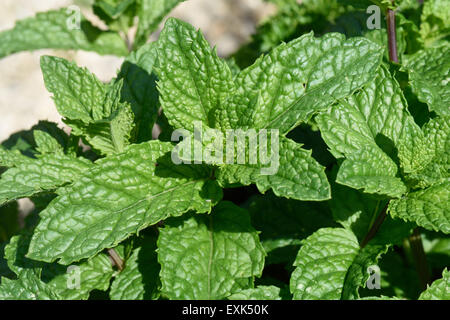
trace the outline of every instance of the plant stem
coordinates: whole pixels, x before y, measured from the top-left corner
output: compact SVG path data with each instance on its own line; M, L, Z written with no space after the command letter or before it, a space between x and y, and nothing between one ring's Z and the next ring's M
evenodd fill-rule
M398 59L397 48L396 29L395 12L394 10L388 9L387 14L387 20L388 38L388 42L389 56L390 60L396 63L400 62L399 61Z
M388 205L387 203L386 205L379 215L377 217L370 229L363 240L360 245L361 248L364 248L371 239L375 236L382 224L386 217Z
M116 249L111 248L107 250L110 257L113 263L113 265L117 266L117 268L121 271L122 271L124 267L124 263L123 261L115 250Z
M422 291L426 289L430 279L429 271L427 262L420 233L419 228L413 230L413 234L409 237L409 241L412 254L415 262L416 268L422 288Z

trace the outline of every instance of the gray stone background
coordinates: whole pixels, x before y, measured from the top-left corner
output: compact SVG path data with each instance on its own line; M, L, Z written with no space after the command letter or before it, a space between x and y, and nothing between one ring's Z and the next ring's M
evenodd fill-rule
M98 76L101 81L108 81L114 77L124 59L111 56L101 56L91 52L47 50L40 50L33 52L23 52L12 55L0 60L0 141L5 140L11 134L19 130L28 129L40 120L48 120L58 122L63 127L49 94L45 89L39 65L39 56L46 54L55 55L75 61L78 65L86 67ZM254 31L256 25L269 15L275 12L274 6L261 0L189 0L182 3L171 12L169 16L173 16L184 20L201 29L212 46L216 45L219 55L225 56L235 51L241 44L246 42ZM89 11L89 7L82 6L90 0L0 0L0 31L13 27L16 20L32 16L37 12L64 7L75 4L80 6L84 15L101 28L101 22ZM156 39L159 31L152 35L152 39Z

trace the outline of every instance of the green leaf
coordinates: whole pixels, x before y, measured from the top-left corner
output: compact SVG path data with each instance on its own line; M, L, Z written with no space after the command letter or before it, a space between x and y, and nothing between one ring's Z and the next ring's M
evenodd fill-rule
M64 153L64 150L62 146L58 141L58 140L53 137L48 133L44 131L38 130L34 130L33 132L35 141L37 146L36 149L39 153L43 154L48 153L60 153L60 154Z
M12 280L5 278L1 278L0 293L0 300L58 300L62 298L50 287L41 281L35 273L31 270L27 270L20 278L16 280Z
M269 128L279 129L282 136L302 122L306 121L314 113L327 107L337 100L347 96L374 78L376 69L381 62L382 50L378 45L364 38L356 38L346 39L342 34L330 33L316 39L312 32L286 44L282 44L266 55L261 57L251 66L241 71L235 80L237 87L236 96L247 97L247 103L241 99L237 100L233 97L225 104L221 104L215 114L216 126L223 129L236 128L251 128L260 129Z
M104 115L110 113L109 106L105 104L106 92L106 87L95 75L91 73L85 68L80 68L74 63L58 57L48 56L41 56L41 67L44 79L45 85L48 91L54 95L53 99L60 115L67 119L78 120L88 123L102 119Z
M18 163L27 162L29 158L21 154L19 150L10 151L5 149L4 147L0 145L0 167L12 167L18 164Z
M427 103L430 111L434 111L438 114L444 116L450 116L450 71L450 51L447 44L436 48L430 48L422 50L409 57L405 63L405 67L408 71L409 75L409 80L413 91L418 97L420 101Z
M329 203L334 219L345 228L353 232L360 242L363 240L371 228L377 216L381 213L387 202L379 199L373 196L351 188L338 184L332 184L332 192L333 196ZM376 237L369 243L384 244L402 244L403 240L408 237L415 224L406 223L400 219L393 219L388 215L377 232Z
M79 68L73 63L61 58L44 56L41 59L41 67L47 89L51 92L59 113L65 118L65 122L73 128L73 134L84 136L91 145L105 155L123 151L129 143L131 132L134 126L133 119L133 113L129 104L120 103L120 93L122 89L123 81L114 82L109 86L102 83L85 68Z
M143 245L135 249L129 259L127 259L125 267L114 280L111 286L110 294L110 298L114 300L139 300L158 299L160 283L159 276L160 267L157 261L156 246L156 238L145 237L143 241Z
M160 23L167 14L176 6L181 2L185 0L137 0L138 8L138 14L139 18L138 29L136 34L134 47L138 47L145 43L148 39L149 35L158 27Z
M21 235L13 237L5 249L5 257L7 260L9 268L21 279L23 274L32 270L37 274L41 274L41 278L49 288L59 295L61 299L88 299L91 291L95 289L102 290L107 290L114 271L108 256L104 254L100 254L90 259L68 267L56 264L48 264L26 258L25 255L27 253L32 234L30 231L25 231Z
M211 215L193 215L183 218L167 220L164 228L160 229L160 236L158 242L158 260L161 266L162 293L172 299L222 299L240 290L240 282L246 278L262 275L265 253L259 241L257 232L250 226L250 218L246 210L241 209L230 202L221 202L214 209Z
M364 284L368 277L367 268L375 263L380 255L386 251L386 245L369 245L362 249L360 249L358 241L351 231L337 228L322 228L303 241L303 245L299 251L294 265L296 268L292 274L290 282L290 287L295 299L309 300L322 299L337 299L358 298L358 288Z
M129 6L133 4L136 0L123 0L125 1L119 0L95 0L94 9L97 5L97 7L101 8L103 12L113 19L116 19L127 10Z
M433 231L440 231L446 234L450 234L450 179L446 179L446 180L419 191L414 191L409 193L400 199L391 201L389 207L389 212L393 217L397 217L407 221L415 222L418 225Z
M259 191L263 193L270 189L278 196L300 200L309 201L318 201L325 200L330 198L330 189L328 181L324 171L325 168L318 164L316 160L311 157L311 151L301 148L302 145L296 143L289 139L282 137L279 142L279 160L278 167L275 159L272 159L270 165L274 170L269 169L269 166L265 167L260 165L242 164L226 165L220 166L217 175L218 183L225 187L227 184L240 183L246 186L254 182L257 186ZM270 174L262 174L263 170L272 170L267 172Z
M346 300L351 299L351 300L360 298L359 291L359 287L364 286L369 279L370 274L368 268L376 265L381 255L386 253L388 249L388 245L376 244L369 243L368 245L361 249L359 253L354 260L349 268L343 285L342 294L341 298Z
M428 46L433 46L438 45L445 42L449 40L450 32L450 15L449 4L450 4L448 0L429 0L424 2L422 11L421 20L420 31L424 40L425 44Z
M0 184L0 205L13 200L31 196L46 191L51 191L59 187L76 179L91 167L91 162L83 158L75 158L62 154L55 153L53 154L43 154L37 159L27 158L18 163L16 167L9 169L1 175Z
M126 55L128 51L124 42L118 34L114 32L103 31L94 26L77 12L69 9L58 10L39 13L34 17L28 18L17 22L14 28L6 31L0 32L0 58L20 51L29 50L34 50L47 48L54 49L76 49L90 51L94 51L100 54L111 54L121 56ZM77 22L78 13L80 16L80 24L78 29Z
M388 156L375 146L368 145L367 147L362 147L356 152L350 154L340 167L337 177L336 182L357 189L362 189L367 193L373 193L385 195L392 197L399 197L405 193L407 189L401 179L396 177L398 169L394 162Z
M394 163L387 165L388 160L380 153L385 153L398 162L405 173L413 172L422 168L430 161L431 157L421 130L407 110L407 104L399 85L383 65L378 71L376 79L359 92L334 106L316 117L317 124L321 130L324 139L336 157L348 156L356 153L365 146L378 150L374 156L387 167L393 167L390 171L394 171Z
M425 125L423 129L429 150L434 151L434 156L431 162L422 170L412 175L412 178L419 181L419 187L426 187L434 184L446 178L450 178L450 117L438 117L431 120Z
M101 159L72 185L58 190L59 195L40 215L41 220L35 231L29 250L28 256L33 259L50 262L60 258L60 263L66 264L93 256L105 248L113 247L130 235L135 233L170 216L180 215L189 210L200 212L209 212L211 208L222 196L221 190L214 181L209 180L211 173L210 169L197 165L188 166L184 165L175 166L171 161L170 152L174 146L170 143L163 143L159 141L152 141L130 146L122 153Z
M419 300L450 300L450 272L445 268L442 274L442 278L435 281L420 295Z
M421 170L426 166L433 156L429 149L423 133L407 110L406 101L398 84L386 68L381 67L375 80L359 92L345 100L342 100L327 111L320 114L316 117L316 121L321 131L322 135L330 150L337 158L346 157L338 174L337 182L372 193L384 194L393 197L399 197L406 191L406 187L398 177L398 164L404 173L410 173Z
M233 294L226 299L230 300L281 300L280 292L280 288L273 286L257 286L259 287L244 290Z
M155 41L143 46L136 51L131 53L125 60L121 67L117 79L123 79L123 84L121 92L121 102L126 102L130 104L135 116L135 120L137 131L137 142L147 141L152 139L152 129L158 116L159 102L158 92L156 88L156 77L153 72L153 70L157 55Z
M200 121L206 126L213 128L212 110L224 103L229 93L235 90L231 72L226 62L218 57L216 51L211 49L208 43L203 37L201 33L185 22L169 17L158 41L158 60L159 64L156 70L159 78L158 86L161 104L170 124L176 128L184 128L191 131L194 121Z

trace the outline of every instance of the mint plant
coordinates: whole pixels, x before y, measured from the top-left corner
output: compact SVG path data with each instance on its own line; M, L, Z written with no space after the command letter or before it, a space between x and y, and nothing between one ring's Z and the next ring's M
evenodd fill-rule
M220 58L201 33L188 23L170 17L156 41L146 42L163 18L179 1L95 0L92 11L107 24L110 30L99 30L82 17L79 30L68 27L69 12L64 9L41 14L17 23L14 28L0 33L0 57L23 50L46 48L91 50L103 54L126 56L116 77L105 84L88 70L59 57L41 56L41 67L45 85L71 134L46 121L10 137L0 146L0 299L324 299L450 299L448 267L450 263L450 151L449 84L450 56L448 16L449 0L350 1L274 0L279 12L259 27L251 41L228 58ZM367 29L367 8L374 4L387 16L386 24L380 15L380 29ZM30 198L35 208L19 227L17 199ZM129 30L137 20L135 37ZM157 127L160 136L151 133Z

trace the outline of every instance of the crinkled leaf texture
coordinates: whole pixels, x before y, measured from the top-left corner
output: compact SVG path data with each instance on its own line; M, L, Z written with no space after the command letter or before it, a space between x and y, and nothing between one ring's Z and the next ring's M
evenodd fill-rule
M130 104L133 111L136 129L136 138L137 142L147 141L152 139L152 129L158 116L159 102L158 92L156 88L156 77L153 72L154 65L155 65L157 56L156 49L156 42L151 42L141 47L136 51L131 53L127 57L122 65L116 81L123 79L123 86L120 94L121 98L121 102L126 102Z
M183 165L175 166L170 159L170 152L173 148L173 144L157 141L149 142L130 146L122 153L99 160L92 169L88 171L70 186L58 190L59 195L40 215L41 220L35 231L29 250L28 256L33 259L50 262L59 258L62 265L93 256L105 248L113 247L130 235L137 232L170 216L180 215L189 210L200 212L209 212L211 208L222 196L221 190L214 181L210 180L211 170L199 165Z
M91 167L91 162L83 158L77 158L63 153L63 149L56 139L43 131L35 130L34 134L37 145L37 150L42 153L37 154L37 159L26 157L13 151L5 150L0 149L0 162L7 166L13 166L1 175L0 182L0 205L12 200L31 196L46 191L52 191L57 188L73 181L81 175Z
M345 228L353 232L360 242L362 241L371 228L374 219L383 209L388 202L387 200L380 200L375 196L335 183L331 185L333 197L329 202L329 206L331 210L334 220L340 224ZM401 244L404 239L408 237L415 224L411 223L406 223L400 219L394 219L388 215L379 229L375 238L371 240L371 244L375 243L380 244Z
M450 300L450 272L446 269L442 273L442 278L435 281L420 295L419 300Z
M280 288L273 286L257 286L259 287L243 290L239 292L235 293L227 298L229 300L281 300L280 292Z
M234 89L231 72L226 62L218 57L216 51L212 51L209 44L204 38L202 34L187 23L173 18L169 18L158 40L158 65L156 71L160 80L158 84L161 104L170 124L176 128L182 128L192 131L194 121L201 121L203 125L213 128L212 110L224 103L226 98Z
M450 37L450 19L449 0L430 0L428 1L424 1L421 17L420 31L425 44L427 47L431 47L446 43Z
M270 189L278 196L306 201L310 200L317 201L329 199L331 197L329 184L323 168L311 155L311 151L303 149L301 144L296 143L288 138L281 137L279 148L279 166L274 174L261 174L262 170L266 170L268 166L244 164L224 165L219 167L217 174L218 183L224 186L235 183L240 183L244 185L255 183L261 193L263 193Z
M361 250L357 239L351 231L338 228L322 228L303 241L303 245L299 251L294 265L296 268L291 276L290 285L291 291L294 299L304 300L327 299L339 300L340 299L356 299L359 297L358 288L364 284L368 277L367 268L376 263L380 255L386 251L386 245L366 246Z
M398 164L404 173L410 173L423 169L434 155L427 149L426 140L423 133L407 110L407 104L399 85L383 65L379 70L376 79L354 95L339 102L331 108L317 116L316 120L325 141L336 158L346 157L337 175L337 182L358 189L363 189L367 192L387 195L391 197L399 197L406 192L406 187L398 175Z
M5 249L5 257L8 263L9 268L20 278L25 273L32 270L37 274L41 274L41 279L62 299L88 299L91 291L95 289L102 290L107 290L114 271L108 256L104 254L100 254L88 260L67 267L55 263L49 264L29 259L25 257L31 239L32 233L28 231L24 231L21 235L13 237Z
M423 129L429 150L430 150L435 154L432 160L424 169L417 172L412 175L412 179L416 179L418 187L427 187L439 182L447 178L450 178L450 116L445 116L432 119L426 124Z
M123 151L128 144L134 124L134 117L131 107L128 103L120 103L123 80L108 85L101 83L94 75L84 68L80 68L73 63L59 57L42 56L41 61L41 67L44 77L45 84L48 91L54 94L53 98L59 113L64 117L65 122L73 128L73 134L84 137L95 149L107 155Z
M409 80L413 91L418 97L420 101L427 103L430 111L434 111L441 116L450 116L450 51L447 43L437 48L430 48L422 50L410 57L406 62L406 68L409 74Z
M39 13L34 17L28 18L17 22L14 28L6 31L0 32L0 58L16 52L27 50L34 50L47 48L54 49L77 49L89 51L94 51L100 54L111 54L121 56L126 55L128 51L125 43L117 32L103 31L94 26L82 16L78 27L76 22L78 13L69 9L58 10Z
M172 299L222 299L242 290L242 283L249 278L261 275L264 263L265 252L260 243L257 232L251 226L248 212L229 202L221 202L215 207L210 215L189 215L185 217L167 220L165 226L160 231L160 236L158 242L158 260L161 266L162 293Z
M38 276L35 272L31 270L27 270L16 280L11 280L3 277L0 286L0 300L58 300L62 298L50 287L40 280Z
M389 212L393 217L397 217L406 221L410 221L414 222L418 225L432 231L439 231L450 235L450 178L443 181L421 190L410 192L400 199L392 200L389 206Z
M309 33L286 44L282 44L260 58L251 66L241 71L236 78L236 90L223 106L215 111L215 126L224 129L234 128L279 129L281 135L286 134L301 122L305 122L313 114L328 107L337 100L348 96L374 78L376 70L380 63L383 51L378 45L364 38L352 38L346 40L344 35L337 33L326 34L319 38L314 37L313 33Z
M377 45L363 38L354 38L347 40L340 34L328 34L320 38L315 38L312 33L277 47L269 54L260 58L254 65L242 71L234 78L226 62L220 59L200 33L187 23L169 18L158 42L159 65L157 72L160 80L158 84L161 103L171 125L193 132L194 121L200 121L204 127L220 129L224 133L229 129L280 129L282 136L302 121L306 120L315 112L325 108L340 98L346 97L372 79L381 60L382 52ZM281 138L280 145L280 158L279 169L270 175L260 174L260 166L244 165L224 165L219 168L218 181L223 185L238 183L245 185L256 183L262 193L272 187L276 195L303 200L324 200L330 197L329 186L322 168L312 159L310 154L292 141Z

